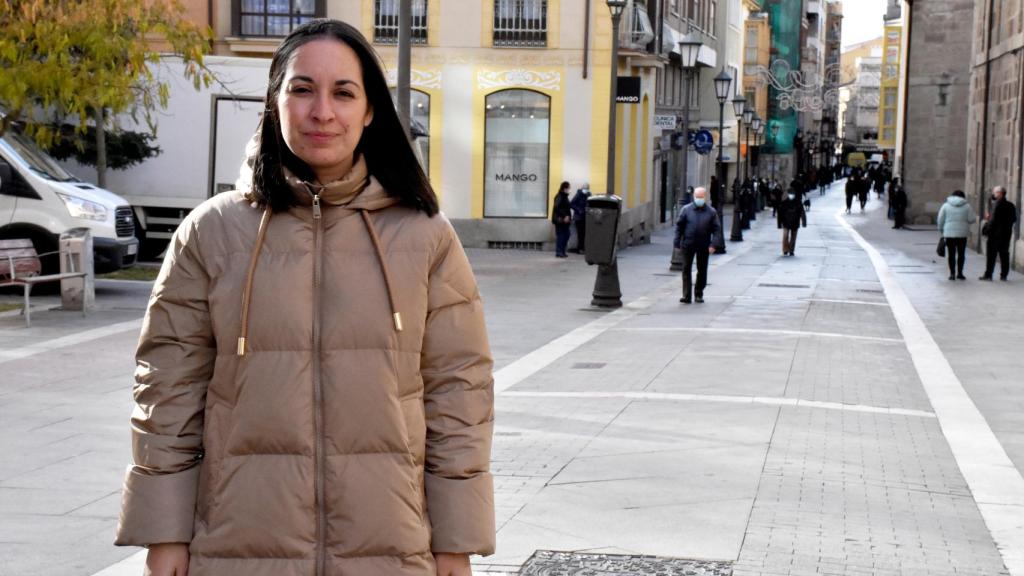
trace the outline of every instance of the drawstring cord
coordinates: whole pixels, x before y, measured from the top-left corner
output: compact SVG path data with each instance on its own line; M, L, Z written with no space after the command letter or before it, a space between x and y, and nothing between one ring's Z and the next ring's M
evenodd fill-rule
M237 343L237 356L245 356L246 352L249 310L251 301L251 295L255 272L261 248L264 242L270 217L273 212L269 204L265 208L260 223L255 246L252 252L245 285L243 290L242 303L241 328L240 336Z
M403 329L401 315L397 308L394 293L393 295L392 284L390 276L378 235L366 210L359 210L361 215L375 249L380 264L393 317L394 324L396 331L401 332Z

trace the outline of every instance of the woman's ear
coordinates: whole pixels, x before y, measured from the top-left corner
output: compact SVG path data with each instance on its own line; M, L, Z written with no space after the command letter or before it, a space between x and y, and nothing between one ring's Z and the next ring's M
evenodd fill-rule
M364 121L364 128L368 127L372 123L373 117L373 107L368 105L368 109Z

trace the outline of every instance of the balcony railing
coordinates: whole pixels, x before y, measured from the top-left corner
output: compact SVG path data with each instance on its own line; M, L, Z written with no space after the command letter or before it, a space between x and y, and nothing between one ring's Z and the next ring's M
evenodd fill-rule
M375 0L374 23L374 42L382 44L397 44L399 31L399 0ZM427 40L427 0L412 0L412 15L411 42L415 44L425 44Z
M520 47L542 47L547 45L547 0L494 0L493 46Z
M620 30L620 43L625 49L640 50L645 50L647 45L651 43L655 37L652 25L645 6L639 3L630 1L624 14Z

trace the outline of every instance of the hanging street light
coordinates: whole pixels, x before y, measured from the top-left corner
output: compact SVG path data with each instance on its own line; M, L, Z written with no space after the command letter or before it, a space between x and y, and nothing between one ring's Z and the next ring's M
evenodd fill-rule
M703 45L699 37L693 34L687 34L679 42L681 65L684 73L685 85L683 92L682 126L683 144L680 177L680 186L683 191L687 190L688 180L689 123L690 101L692 73L696 66L700 51ZM683 249L674 247L670 264L670 271L682 271L684 262ZM681 192L677 199L678 208L682 208L681 204L685 196ZM714 190L711 195L714 197Z

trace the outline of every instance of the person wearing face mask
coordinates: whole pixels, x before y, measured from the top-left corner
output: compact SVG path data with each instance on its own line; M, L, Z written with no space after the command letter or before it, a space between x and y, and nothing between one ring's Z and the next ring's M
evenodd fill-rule
M688 304L692 301L691 297L698 303L704 303L703 293L707 283L707 274L709 255L714 254L714 241L721 232L717 211L707 204L707 190L699 186L694 192L693 202L683 207L677 219L674 246L683 251L683 294L680 302ZM697 264L697 277L696 286L692 287L692 269L695 259Z
M992 191L991 199L992 203L990 212L986 214L983 232L987 237L986 246L986 271L979 279L985 281L992 281L997 255L1000 261L1000 280L1007 281L1010 267L1009 249L1012 238L1014 225L1017 221L1016 206L1006 198L1006 189L1001 186L995 186Z
M806 227L807 221L805 209L795 190L790 189L779 207L777 219L778 228L783 230L782 245L783 255L794 256L798 231L801 226Z

